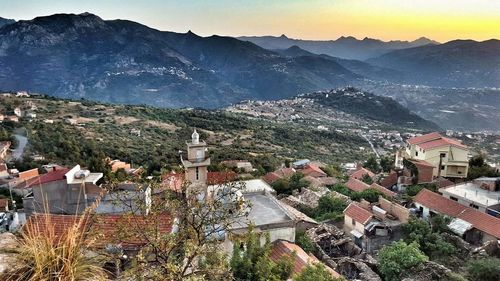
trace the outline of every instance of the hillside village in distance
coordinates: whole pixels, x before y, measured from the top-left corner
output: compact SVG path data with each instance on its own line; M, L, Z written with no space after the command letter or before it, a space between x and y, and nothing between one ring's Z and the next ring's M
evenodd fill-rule
M214 245L234 264L251 243L245 244L245 234L251 232L269 243L269 261L276 265L290 257L291 267L288 277L297 276L313 265L322 265L331 277L347 280L458 280L470 261L488 257L500 257L500 137L497 132L433 131L393 126L386 122L326 107L307 97L269 101L247 101L225 108L218 119L254 120L258 129L273 124L285 130L306 124L312 135L330 131L339 136L351 136L359 141L352 155L344 155L336 162L297 147L296 154L316 157L303 157L258 150L270 143L257 143L245 148L246 154L233 155L244 135L238 131L215 132L203 126L203 119L194 126L157 119L142 119L148 109L135 108L115 109L95 102L85 106L85 101L63 101L25 92L0 94L1 104L10 105L0 115L0 245L5 249L18 247L15 235L27 230L61 239L74 227L75 218L84 218L79 231L97 241L87 249L94 255L108 258L103 266L111 278L117 278L132 268L137 259L149 266L161 264L159 257L146 250L181 234L190 226L186 214L205 218L199 226L207 244ZM149 139L162 131L171 140L181 131L184 137L162 155L174 162L156 168L151 162L138 162L124 151L116 155L106 155L100 147L111 145L133 147L132 143L146 143L152 154L157 144ZM416 266L394 272L385 268L383 249L416 245L422 250L421 262ZM41 147L45 136L67 138L73 134L82 142L64 147ZM0 252L0 273L5 272L18 261L8 252ZM172 198L185 198L184 206L160 211L158 207ZM114 144L106 139L111 127L124 132L132 142L116 138ZM188 273L197 272L203 265L201 257L197 263L181 263ZM80 162L62 162L63 156L74 152L78 149ZM190 110L161 113L189 118ZM262 163L258 154L267 154L276 161ZM64 106L83 108L79 111L63 111ZM140 114L114 118L123 112ZM61 114L48 113L50 106ZM93 154L92 148L100 151L98 155ZM97 141L83 145L88 139Z

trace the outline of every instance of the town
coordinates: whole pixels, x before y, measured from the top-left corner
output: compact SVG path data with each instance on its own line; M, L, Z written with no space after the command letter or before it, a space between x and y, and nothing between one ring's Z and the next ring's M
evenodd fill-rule
M479 154L473 154L470 145L456 137L482 141L491 135L450 131L434 132L385 130L376 122L357 129L340 126L336 129L365 137L367 144L364 159L334 163L319 159L280 157L277 166L258 171L254 159L234 158L212 159L212 143L201 138L204 127L190 128L190 139L182 140L184 148L169 153L175 155L177 164L152 173L145 163L131 163L106 155L103 165L79 163L45 163L51 156L29 148L30 136L23 136L21 127L39 123L49 127L61 122L63 126L85 128L92 118L68 117L46 118L37 103L27 92L11 94L3 94L2 99L16 105L2 114L2 125L6 125L0 149L0 273L5 274L31 265L27 260L20 261L12 252L27 240L42 237L53 243L63 244L72 235L87 242L82 248L105 261L100 265L108 278L126 278L136 274L169 276L166 280L179 280L188 276L206 276L208 271L217 280L227 279L246 280L251 273L254 278L271 278L268 272L253 272L244 266L246 259L260 259L286 280L316 271L336 280L458 280L470 270L500 256L500 176L497 164ZM274 122L287 122L302 118L300 112L263 113L262 107L281 108L283 101L237 105L229 111L243 111L257 118L275 118ZM128 133L137 138L150 132L131 127ZM167 253L183 252L181 261L169 260ZM22 159L41 165L23 169ZM228 262L232 277L225 275L224 260ZM312 102L298 99L290 102L302 105ZM339 116L340 122L362 122ZM317 125L318 131L334 129L321 125ZM400 255L412 256L410 260L400 260ZM163 130L171 130L175 125L163 126ZM196 232L199 238L188 237Z

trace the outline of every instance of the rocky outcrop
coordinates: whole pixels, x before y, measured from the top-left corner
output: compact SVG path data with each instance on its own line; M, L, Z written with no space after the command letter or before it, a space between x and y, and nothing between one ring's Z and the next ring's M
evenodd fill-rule
M16 261L16 254L15 252L20 244L14 235L10 233L1 233L0 236L0 274L6 273L8 269L12 268Z
M401 281L437 281L442 280L451 273L451 270L444 266L435 262L429 261L413 269L406 272L405 273Z
M374 281L380 281L382 280L379 275L372 270L366 263L357 259L346 257L338 259L337 266L336 270L345 277L349 280Z

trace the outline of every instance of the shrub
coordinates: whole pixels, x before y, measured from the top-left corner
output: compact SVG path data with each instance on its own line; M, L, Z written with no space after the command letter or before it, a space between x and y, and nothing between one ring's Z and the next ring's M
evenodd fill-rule
M423 252L419 250L418 244L415 242L408 244L403 241L399 241L387 246L383 247L380 252L379 259L379 270L385 278L385 280L392 281L399 280L399 276L405 271L415 267L428 260L427 256Z
M470 263L467 267L467 273L471 280L492 281L496 281L500 280L500 259L496 258L484 258L486 259L477 260Z

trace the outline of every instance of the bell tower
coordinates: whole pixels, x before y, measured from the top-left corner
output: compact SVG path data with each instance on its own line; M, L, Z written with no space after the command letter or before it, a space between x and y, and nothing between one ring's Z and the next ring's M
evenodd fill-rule
M181 160L186 172L186 179L190 184L188 189L202 191L206 192L207 184L207 179L208 167L210 164L210 158L206 156L207 148L207 144L202 140L200 140L199 135L195 128L191 137L191 141L186 141L187 147L187 159L183 159L181 155Z

